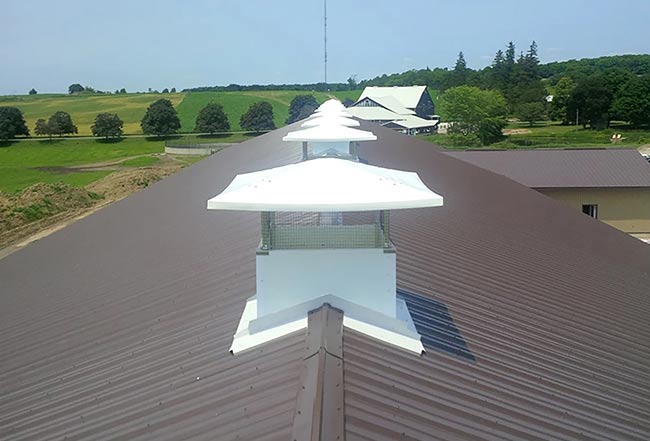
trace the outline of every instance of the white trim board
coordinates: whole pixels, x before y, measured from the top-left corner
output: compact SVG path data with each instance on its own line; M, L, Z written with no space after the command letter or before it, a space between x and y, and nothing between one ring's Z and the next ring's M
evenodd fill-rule
M389 317L348 301L332 295L326 295L273 314L257 318L257 296L250 297L247 301L230 349L231 353L235 354L273 340L307 328L307 313L327 303L333 307L344 311L343 326L390 344L418 354L425 352L419 335L416 330L405 303L402 299L397 299L397 318Z

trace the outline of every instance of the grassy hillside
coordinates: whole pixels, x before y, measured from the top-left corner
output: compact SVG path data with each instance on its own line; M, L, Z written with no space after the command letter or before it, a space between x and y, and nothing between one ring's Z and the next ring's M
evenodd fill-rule
M239 130L239 119L252 103L262 100L270 102L273 107L275 120L278 127L283 125L288 115L288 108L291 100L297 95L309 92L289 91L262 91L258 92L202 92L167 94L86 95L36 95L0 97L0 106L13 106L19 108L24 114L28 127L32 133L37 119L47 119L56 111L63 110L70 114L81 135L91 135L91 127L97 114L103 112L117 113L124 122L124 134L141 134L140 122L150 104L161 98L170 99L178 111L181 120L183 132L192 132L197 114L203 106L211 102L216 102L222 104L229 118L233 132ZM342 100L346 98L357 99L361 91L332 92L331 94ZM319 102L325 101L330 94L315 92L313 94Z
M262 100L270 102L273 106L276 125L282 126L288 115L289 104L295 96L307 92L291 91L261 91L257 92L203 92L168 94L84 95L43 95L0 97L0 106L15 106L22 110L31 133L38 118L46 119L55 112L61 110L70 113L79 130L79 135L91 135L90 128L97 114L103 112L117 113L125 123L123 131L127 134L141 134L140 122L148 106L157 99L168 98L173 102L179 114L184 132L192 132L197 114L203 106L211 102L223 104L234 132L240 130L239 119L252 103ZM106 175L110 171L93 169L97 163L127 158L136 158L126 164L140 165L152 162L152 158L137 158L141 155L164 152L164 141L145 138L125 138L117 142L108 142L92 139L73 138L54 139L50 142L46 138L10 143L0 146L0 191L13 193L36 183L52 183L61 181L72 186L84 186ZM312 93L320 103L332 95L342 100L359 98L360 91L327 93ZM241 134L212 140L216 142L237 142L248 138ZM92 165L80 170L69 167ZM195 138L190 135L183 139L191 141ZM211 141L203 138L196 142Z
M129 134L141 133L140 122L148 106L156 100L164 97L171 100L176 107L184 98L183 94L177 94L137 94L115 95L40 95L9 97L0 97L0 106L13 106L18 108L23 112L29 129L33 133L36 120L40 118L47 119L54 113L60 110L68 112L72 117L74 123L78 128L80 135L91 135L90 127L94 122L96 115L103 112L117 113L124 122L124 133Z
M292 91L247 91L245 92L189 92L177 108L182 123L182 131L189 132L193 130L196 117L201 109L209 103L214 102L222 105L229 118L232 131L240 131L239 121L242 114L246 112L251 104L260 101L267 101L272 105L276 127L283 126L288 116L288 111L291 100L297 95L308 94L308 92ZM346 98L356 99L362 91L350 91L348 92L336 92L329 94L318 92L312 93L318 102L324 102L331 94L342 100Z

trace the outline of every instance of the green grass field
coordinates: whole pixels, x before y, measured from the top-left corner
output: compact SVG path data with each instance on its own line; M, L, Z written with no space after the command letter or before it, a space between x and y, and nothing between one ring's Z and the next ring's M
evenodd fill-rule
M512 149L521 148L578 148L597 147L620 148L633 148L650 143L650 131L629 129L624 123L613 123L610 128L602 130L583 129L582 127L564 126L557 122L544 122L538 123L531 127L526 123L513 122L508 125L506 130L517 130L507 136L504 140L486 147L488 148L508 148ZM477 148L474 146L451 145L449 136L440 134L422 136L423 139L442 146L452 148ZM621 134L624 139L617 143L612 143L611 138L614 133Z
M291 100L297 95L306 94L312 94L320 104L333 95L342 100L346 98L355 99L360 95L361 91L338 92L329 93L319 92L289 91L252 91L250 92L198 92L188 93L177 108L181 120L182 132L189 132L193 131L196 118L200 110L206 105L213 102L222 105L228 117L232 131L242 131L239 122L242 114L246 112L251 104L260 101L266 101L272 104L276 128L283 126L288 116L288 111Z
M100 140L89 139L85 140L72 139L32 141L15 142L5 147L0 147L0 191L12 193L39 182L52 183L61 181L73 186L84 186L107 175L110 171L85 171L69 173L58 168L91 164L155 153L163 153L165 143L161 140L149 140L145 138L125 138L120 141L107 143ZM134 161L148 161L147 158L138 158Z
M176 107L183 100L184 94L179 93L175 94L137 94L115 95L38 95L10 97L3 97L0 101L0 106L13 106L19 108L23 113L29 129L32 134L37 119L42 118L47 120L53 113L60 110L68 112L71 116L74 123L78 128L79 135L91 135L90 127L94 122L96 115L103 112L116 113L124 122L123 130L125 134L136 134L141 133L140 122L148 106L155 101L161 98L168 98Z
M91 135L91 127L97 114L103 112L116 113L124 122L123 130L125 134L141 134L140 122L150 104L161 98L166 98L171 100L178 112L182 126L181 131L187 133L192 132L198 112L208 103L215 102L223 105L231 124L231 130L240 131L239 119L250 105L258 101L267 101L272 104L276 126L281 127L287 119L290 101L297 95L311 93L302 91L261 91L257 92L201 92L166 94L85 95L71 95L57 94L10 96L0 97L0 106L11 106L19 108L24 114L28 127L32 133L37 119L42 118L47 120L53 113L60 110L68 112L72 117L74 123L78 128L79 135ZM324 102L331 94L342 100L346 98L356 99L362 91L330 92L311 92L319 102Z
M276 126L283 126L288 114L289 103L297 95L310 93L302 91L263 91L259 92L206 92L162 94L90 95L44 95L0 97L0 106L16 106L24 113L28 127L32 132L37 118L46 119L59 109L70 113L79 130L79 135L90 135L90 128L97 114L103 112L117 113L124 122L124 134L141 134L140 121L149 105L159 98L168 98L173 102L181 118L183 132L192 132L197 114L207 103L216 102L223 105L229 117L233 131L240 131L239 119L252 103L263 100L273 105ZM62 182L75 186L84 186L107 175L110 171L66 171L61 168L99 163L112 160L127 159L122 165L128 167L141 167L155 164L157 158L136 156L164 152L164 140L152 138L125 138L116 143L93 139L77 139L71 137L49 141L45 138L34 139L11 143L0 147L0 191L12 193L39 182L47 183ZM245 134L235 134L230 136L212 137L184 136L181 141L201 143L212 142L224 143L245 141L251 137ZM323 103L331 94L342 100L359 98L360 91L326 93L314 92L315 99ZM173 136L170 141L176 141Z
M524 130L529 130L531 133L519 133L509 135L506 142L517 147L528 148L533 147L537 148L544 147L586 147L595 146L618 147L636 147L650 143L650 132L646 130L633 130L621 123L613 123L610 128L602 130L583 129L582 127L568 126L563 126L558 123L546 122L530 127L524 123L510 124L508 128ZM621 134L624 139L618 143L612 143L611 138L614 133Z

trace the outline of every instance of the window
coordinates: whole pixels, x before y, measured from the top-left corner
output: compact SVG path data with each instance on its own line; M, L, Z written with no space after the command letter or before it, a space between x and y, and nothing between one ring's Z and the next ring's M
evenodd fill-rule
M598 205L596 204L583 204L582 207L582 212L587 215L594 218L598 218Z

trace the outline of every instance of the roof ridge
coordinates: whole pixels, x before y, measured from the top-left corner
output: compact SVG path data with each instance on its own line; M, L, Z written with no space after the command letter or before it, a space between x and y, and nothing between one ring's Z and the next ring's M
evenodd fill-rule
M291 440L345 440L344 428L343 359L342 347L343 323L343 312L325 303L319 308L309 312L304 361L301 371L300 382L291 436Z

